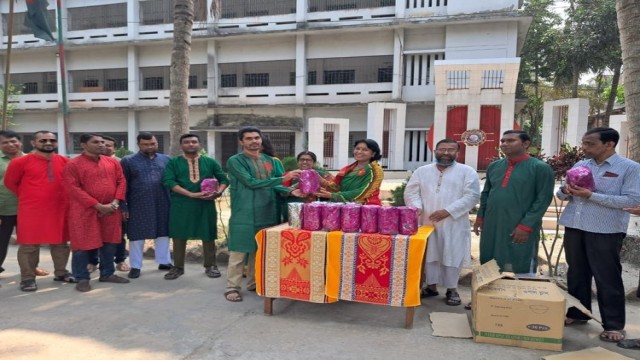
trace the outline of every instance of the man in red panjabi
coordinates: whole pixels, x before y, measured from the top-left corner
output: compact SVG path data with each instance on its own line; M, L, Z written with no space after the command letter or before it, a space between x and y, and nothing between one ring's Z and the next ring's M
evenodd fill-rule
M65 157L55 154L57 147L57 136L49 131L37 131L32 142L34 149L33 153L16 158L9 163L4 180L5 186L18 197L18 216L20 220L17 225L18 259L21 275L20 287L22 291L36 291L36 269L39 259L40 246L46 244L50 245L50 250L55 270L54 281L76 282L66 268L69 255L69 247L67 243L66 214L68 201L62 178L63 169L69 160Z
M100 282L123 283L128 283L129 280L114 274L115 270L113 259L117 246L121 240L121 226L122 216L118 205L125 199L126 183L120 163L115 159L103 155L105 142L101 135L93 133L86 133L79 138L83 151L81 155L71 160L65 169L63 177L69 194L69 212L68 219L71 247L73 252L72 261L72 267L74 275L78 282L75 289L81 292L91 291L90 275L87 269L92 250L100 249Z

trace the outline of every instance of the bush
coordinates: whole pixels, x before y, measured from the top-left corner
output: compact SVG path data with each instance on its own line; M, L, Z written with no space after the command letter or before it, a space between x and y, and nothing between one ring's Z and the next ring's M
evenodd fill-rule
M298 168L297 160L296 157L290 156L286 157L284 157L281 161L284 167L285 172L294 170Z
M121 159L125 156L133 153L134 152L127 149L125 147L121 147L117 149L114 154L115 156Z
M391 205L396 206L403 206L405 205L404 198L404 192L409 178L407 178L402 184L394 189L390 190L392 196L387 200L391 201Z

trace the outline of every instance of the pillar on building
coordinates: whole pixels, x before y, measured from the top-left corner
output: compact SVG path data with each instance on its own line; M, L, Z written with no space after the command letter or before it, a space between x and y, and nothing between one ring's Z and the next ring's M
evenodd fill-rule
M127 136L128 150L135 152L139 151L137 144L137 136L139 132L139 128L138 115L137 111L133 110L128 110L127 117Z
M216 104L218 99L217 100L218 78L218 62L217 55L216 44L215 40L207 40L207 87L208 93L207 95L209 104Z
M616 147L616 152L622 156L627 157L629 156L629 136L630 136L628 123L626 115L611 115L609 121L610 127L616 130L620 133L620 138L618 143Z
M66 152L67 147L66 145L68 141L72 143L72 139L69 139L66 137L67 133L65 130L64 117L63 113L59 111L57 114L57 128L56 133L57 131L58 145L58 153L64 156L71 155Z
M129 81L128 90L128 102L130 107L136 106L138 102L140 86L140 76L139 65L138 48L133 45L129 45L127 49L128 83Z
M295 89L296 101L299 105L305 103L305 93L307 78L306 48L306 39L305 35L296 35L296 50L295 71L296 75L295 82L296 91Z
M406 118L406 103L388 103L378 102L368 104L367 127L367 137L376 141L382 148L384 143L384 135L385 112L389 110L388 139L388 147L387 151L388 157L387 169L392 170L402 170L404 166L404 141Z
M589 110L589 99L573 98L545 102L543 110L542 152L549 156L557 154L560 150L563 142L573 147L580 145L583 134L587 131ZM566 113L561 109L568 107ZM562 117L566 114L566 118ZM566 132L563 136L563 132Z
M139 32L140 16L140 7L139 0L131 0L127 2L128 34L129 39L133 39L137 38Z
M394 32L393 66L394 69L403 69L404 57L403 51L404 37L404 29L395 29ZM403 76L403 71L394 71L392 79L392 99L397 100L401 100L402 96Z
M216 157L218 153L217 149L218 145L216 139L217 135L218 135L217 131L213 130L207 130L207 150L210 157L216 159Z

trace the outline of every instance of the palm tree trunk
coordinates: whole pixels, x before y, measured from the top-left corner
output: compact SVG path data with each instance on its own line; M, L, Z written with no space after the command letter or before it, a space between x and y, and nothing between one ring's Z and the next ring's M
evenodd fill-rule
M621 74L621 69L622 63L617 64L614 70L614 74L612 79L611 90L609 96L605 113L601 126L608 127L610 118L616 98L617 92Z
M174 11L174 19L173 48L171 57L170 76L170 154L174 156L181 154L179 138L182 134L189 132L188 82L189 76L192 30L194 18L194 4L193 0L175 0Z
M629 138L630 146L629 157L636 161L640 161L640 36L640 0L616 0L616 6L622 51L622 56L624 68L625 101L627 121L629 126Z

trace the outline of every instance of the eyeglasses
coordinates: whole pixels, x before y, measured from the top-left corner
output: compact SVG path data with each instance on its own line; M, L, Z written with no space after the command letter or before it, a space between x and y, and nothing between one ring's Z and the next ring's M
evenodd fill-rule
M41 143L57 143L57 140L55 139L39 139L38 142Z
M441 153L446 153L453 154L457 152L459 150L455 149L437 149L434 151Z
M314 162L314 160L312 159L301 158L297 161L302 162Z

